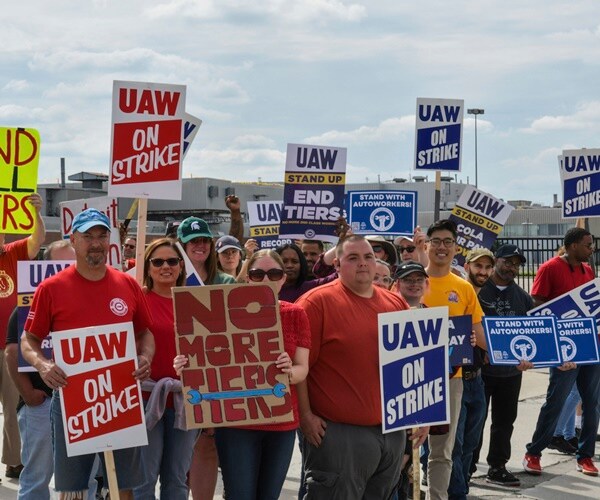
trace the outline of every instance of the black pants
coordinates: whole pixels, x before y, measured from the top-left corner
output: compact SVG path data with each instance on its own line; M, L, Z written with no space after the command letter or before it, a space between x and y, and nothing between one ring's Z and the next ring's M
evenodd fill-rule
M491 399L491 416L490 443L487 461L490 467L495 468L503 466L509 461L511 454L511 439L513 431L513 425L517 417L518 401L522 379L522 374L509 377L495 377L482 375L486 398L486 419ZM478 462L483 440L483 428L478 446L473 455L471 471L475 471Z

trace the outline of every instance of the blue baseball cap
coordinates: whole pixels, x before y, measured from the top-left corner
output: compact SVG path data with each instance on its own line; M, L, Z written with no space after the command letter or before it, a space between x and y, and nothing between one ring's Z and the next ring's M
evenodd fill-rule
M97 226L102 226L111 232L111 228L109 218L104 214L98 210L93 208L88 208L75 216L72 225L72 233L76 232L85 232L91 228Z

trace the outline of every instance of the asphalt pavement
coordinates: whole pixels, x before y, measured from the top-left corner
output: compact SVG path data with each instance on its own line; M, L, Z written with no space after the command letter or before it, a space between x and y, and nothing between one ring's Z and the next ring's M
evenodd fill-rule
M524 473L521 463L525 450L525 445L530 439L533 433L540 407L544 402L548 378L548 370L533 370L525 373L520 396L519 410L512 441L512 457L507 466L521 481L520 488L505 488L486 483L487 464L480 463L472 481L469 499L522 499L561 500L567 498L571 500L600 499L600 477L590 477L576 471L575 458L549 450L545 451L542 458L543 473L540 477ZM296 499L300 479L300 455L296 447L288 475L280 499L285 500ZM0 470L0 500L15 500L18 484L17 480L5 478L3 466ZM487 454L489 434L489 418L484 429L484 443L482 451L483 459ZM222 499L220 481L215 499ZM596 466L600 461L600 457L596 454ZM600 452L600 442L596 448L596 452Z

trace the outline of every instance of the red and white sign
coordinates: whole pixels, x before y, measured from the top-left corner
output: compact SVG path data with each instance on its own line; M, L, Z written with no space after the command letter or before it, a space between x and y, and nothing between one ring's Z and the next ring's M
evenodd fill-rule
M72 223L75 216L82 211L88 208L94 208L102 212L109 218L111 228L109 253L107 259L107 264L119 270L122 270L121 247L118 216L118 199L110 197L97 197L94 198L75 200L59 203L60 211L61 234L64 239L68 238L72 231Z
M138 198L171 199L181 200L182 195L181 179L183 155L183 121L185 117L186 86L140 82L114 81L113 86L112 134L111 157L108 192L110 196Z
M132 375L137 367L136 347L132 322L106 325L55 332L51 332L56 364L66 372L68 384L61 390L61 403L67 455L73 456L147 445L147 434L140 385Z

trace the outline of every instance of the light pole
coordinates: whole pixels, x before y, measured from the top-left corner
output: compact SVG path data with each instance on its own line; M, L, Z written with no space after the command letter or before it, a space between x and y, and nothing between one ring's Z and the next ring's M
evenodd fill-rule
M468 109L466 113L474 115L475 119L475 187L478 188L478 164L477 141L477 119L478 115L484 115L484 109L474 108L472 109Z

